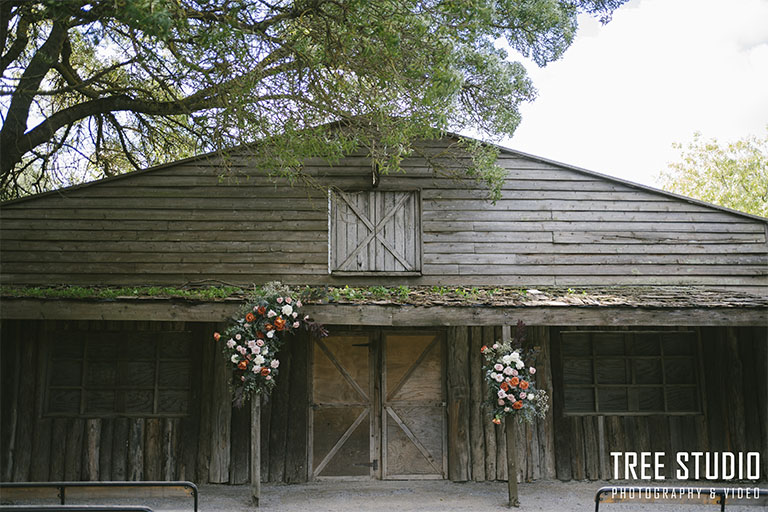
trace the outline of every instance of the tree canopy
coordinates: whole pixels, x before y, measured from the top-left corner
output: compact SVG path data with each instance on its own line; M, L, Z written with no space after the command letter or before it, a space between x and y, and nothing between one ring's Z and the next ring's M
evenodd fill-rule
M695 133L693 141L686 146L674 144L681 152L680 161L669 164L669 168L658 176L663 189L729 208L768 218L768 127L766 129L765 137L749 136L731 143L721 144L716 139L704 140L700 132Z
M385 173L411 151L414 138L471 129L490 139L511 135L520 121L519 104L533 99L536 92L521 63L508 60L508 47L542 65L559 58L575 38L578 13L591 13L606 22L622 0L44 0L40 1L0 0L0 111L3 123L0 133L0 189L5 199L82 180L115 174L209 151L218 151L267 139L279 143L252 148L266 167L286 174L306 156L337 157L353 146L365 146ZM491 182L495 179L487 157L476 148L479 176Z

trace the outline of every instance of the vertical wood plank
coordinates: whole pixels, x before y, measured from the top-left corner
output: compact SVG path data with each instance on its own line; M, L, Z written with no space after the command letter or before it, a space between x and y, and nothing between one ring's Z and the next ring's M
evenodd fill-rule
M65 463L66 457L67 435L69 428L69 421L65 418L54 418L53 421L51 441L51 465L49 473L49 478L53 481L61 481L65 480Z
M250 482L251 496L253 504L258 507L260 502L261 488L261 463L260 459L261 455L261 395L250 399L250 437L251 441L250 452Z
M197 458L201 424L204 420L202 414L202 403L204 399L202 384L203 378L192 378L191 382L189 407L187 416L180 419L178 426L178 437L176 479L193 481L197 480ZM190 331L190 343L193 348L192 353L191 366L193 375L203 376L205 369L203 358L203 348L206 344L214 347L215 343L212 339L212 333L207 328L209 324L190 322L183 327ZM220 339L220 343L226 342Z
M150 418L145 420L144 453L144 474L143 479L153 481L161 480L161 469L162 465L161 460L162 420L158 418Z
M302 483L308 481L308 450L307 437L309 417L309 384L308 380L310 373L308 365L311 340L307 333L302 332L297 334L289 341L291 354L290 383L290 396L289 403L282 406L287 409L290 420L287 436L285 478L285 483Z
M37 367L36 358L41 349L40 330L38 324L29 322L27 329L26 338L27 342L21 352L21 372L19 378L18 404L17 408L18 412L12 456L13 466L13 481L28 481L30 472L32 436L36 414L35 407L35 398Z
M91 418L86 420L85 425L85 439L83 457L83 478L87 481L99 481L99 475L100 450L101 442L101 420Z
M739 343L736 328L732 327L726 327L726 344L725 359L727 366L727 371L721 372L726 389L730 388L728 395L728 414L727 418L729 427L732 452L744 452L746 435L745 410L743 379L744 367L739 356ZM738 376L743 378L733 378Z
M127 462L126 468L127 472L127 480L133 481L144 480L144 448L145 426L144 419L140 418L130 418L128 424L128 439Z
M293 362L290 347L286 346L280 353L280 372L278 376L277 384L271 395L272 405L270 433L270 458L269 479L273 482L283 482L285 478L286 448L287 437L289 428L288 421L288 415L290 395L290 375Z
M100 444L99 451L99 479L103 481L108 481L112 480L112 457L113 441L114 419L110 418L101 420Z
M180 420L177 418L166 418L162 420L162 433L161 448L162 452L161 467L161 479L168 481L177 480L178 468L178 452L179 448L178 443L180 427Z
M81 480L82 464L82 452L85 421L80 418L69 419L66 443L66 451L64 467L64 476L67 481L77 481Z
M536 361L537 375L536 384L538 389L544 390L550 398L550 407L545 417L541 419L536 419L538 438L540 477L546 479L556 479L554 428L554 411L552 405L553 391L550 332L550 328L546 326L532 326L528 328L528 338L539 351Z
M33 438L35 441L32 447L32 453L30 471L30 480L40 482L48 481L51 464L51 448L52 426L52 420L48 418L40 418L35 424Z
M22 321L14 320L3 320L0 324L0 434L0 452L3 456L0 463L0 479L11 482L13 473L13 458L18 408L18 392L21 367L20 353Z
M484 398L483 393L485 386L482 370L483 361L480 350L483 344L483 334L482 327L472 327L470 333L469 363L470 367L470 392L471 398L470 415L470 438L472 478L476 482L486 480L485 467L484 429L482 423L485 418L482 415L481 406Z
M243 484L247 482L250 476L249 461L251 457L250 451L251 441L250 437L251 431L251 408L247 403L240 407L233 407L231 422L232 427L231 438L230 469L229 484Z
M128 480L128 459L129 437L130 427L128 418L123 417L119 417L114 420L112 447L111 470L111 478L114 480Z
M768 461L768 379L764 378L768 373L768 328L764 327L752 327L754 344L754 355L756 367L756 375L764 377L757 381L757 395L756 406L758 410L760 419L760 440L759 444L762 448L761 453L761 460ZM762 480L768 480L768 462L761 464L762 470Z
M565 481L572 479L571 453L570 452L571 426L564 414L564 401L562 372L559 328L553 328L550 332L550 342L552 369L552 401L551 406L553 422L555 457L555 468L557 479Z
M468 328L464 327L451 327L448 332L448 361L447 375L448 409L449 477L452 481L468 481L470 473L469 437L469 378L468 361L469 351Z
M212 398L211 435L210 439L211 447L211 460L209 470L209 483L227 483L229 478L232 402L229 386L232 373L230 366L223 352L219 350L215 354L215 363L213 371L213 383L211 392Z
M496 466L497 474L496 479L500 481L504 481L508 480L507 448L507 438L504 426L502 425L494 425L497 446L496 455L497 455L496 462Z
M492 422L491 412L492 410L489 405L483 403L481 410L485 449L485 470L486 480L497 480L497 449L495 425ZM482 344L490 346L495 341L494 328L487 326L482 328ZM482 376L483 382L483 390L485 390L485 385L484 376ZM484 357L480 360L484 363Z
M215 345L211 337L213 332L217 330L215 324L205 324L211 331L202 337L201 357L200 414L198 450L196 462L197 481L207 483L209 479L209 471L211 459L212 439L212 427L213 419L212 412L215 396L213 383L214 365L219 362L216 352L222 352Z
M593 416L587 416L583 418L583 427L585 454L585 462L586 478L593 481L601 478L600 473L600 459L599 440L597 422L597 418Z
M608 452L622 452L627 451L626 442L623 425L622 418L617 416L607 416L605 422L608 441ZM623 475L619 475L621 479Z
M571 471L572 479L580 481L586 479L585 466L585 451L583 429L581 417L576 416L568 418L570 425L571 436L570 441L571 467Z

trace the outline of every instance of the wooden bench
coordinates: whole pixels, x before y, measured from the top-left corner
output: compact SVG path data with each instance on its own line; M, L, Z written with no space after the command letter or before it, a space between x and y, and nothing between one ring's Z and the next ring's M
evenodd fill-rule
M0 499L38 499L59 498L61 507L66 505L67 499L120 498L165 498L181 496L193 496L193 511L198 512L198 488L194 483L187 481L107 481L99 482L74 481L70 482L0 482Z
M600 503L620 503L625 502L654 503L675 502L685 504L712 505L719 505L721 512L726 510L726 504L742 506L768 506L768 489L761 489L747 486L728 488L703 487L629 487L607 486L599 489L595 496L595 512L599 512Z

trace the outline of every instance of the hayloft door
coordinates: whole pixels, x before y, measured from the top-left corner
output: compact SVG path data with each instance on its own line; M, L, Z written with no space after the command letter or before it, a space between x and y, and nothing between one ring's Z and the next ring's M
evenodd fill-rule
M445 478L446 456L445 394L443 372L444 343L442 333L412 333L405 331L376 330L357 333L339 334L315 341L312 354L311 455L312 478L335 477L401 479Z

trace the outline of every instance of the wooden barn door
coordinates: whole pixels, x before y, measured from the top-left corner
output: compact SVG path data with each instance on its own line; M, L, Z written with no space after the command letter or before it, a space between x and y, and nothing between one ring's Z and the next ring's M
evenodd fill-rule
M444 478L446 465L445 404L443 369L443 337L440 333L414 334L384 333L382 340L383 368L382 379L383 408L382 413L382 477L391 479Z
M313 359L311 440L312 444L311 463L313 480L319 477L374 477L378 468L374 467L375 453L375 430L374 389L371 369L375 366L371 338L368 334L332 336L314 340Z
M406 332L370 331L362 333L336 335L314 341L311 416L311 477L315 479L327 477L404 479L417 478L444 478L446 465L446 438L443 363L443 335L438 333L411 334Z

